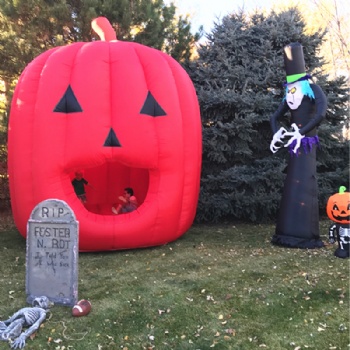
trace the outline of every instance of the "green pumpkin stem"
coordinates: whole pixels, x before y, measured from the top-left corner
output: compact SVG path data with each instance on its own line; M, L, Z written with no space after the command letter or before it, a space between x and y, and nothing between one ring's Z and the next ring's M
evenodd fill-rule
M344 194L346 190L346 187L344 186L340 186L339 190L339 194Z
M99 17L94 19L93 19L91 23L91 26L95 33L100 37L101 41L115 41L117 40L115 31L110 23L107 18L103 17Z

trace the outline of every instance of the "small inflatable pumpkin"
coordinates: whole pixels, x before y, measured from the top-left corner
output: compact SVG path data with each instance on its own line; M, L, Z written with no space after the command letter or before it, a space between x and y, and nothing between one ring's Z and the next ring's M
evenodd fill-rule
M350 255L350 193L345 191L347 187L341 186L338 193L331 196L328 201L326 209L328 217L336 223L332 224L329 230L329 242L334 244L337 239L338 247L334 254L340 258L348 258Z
M135 43L116 40L115 32L106 18L100 17L92 22L93 29L100 35L101 41L81 42L54 48L40 55L25 68L16 87L12 103L9 125L8 157L11 200L14 219L21 234L26 237L26 226L31 212L36 205L46 199L54 198L64 200L74 211L80 226L79 245L81 251L97 251L127 249L159 245L176 239L188 230L195 216L199 191L202 147L199 105L194 87L188 75L178 62L163 52ZM124 215L113 215L112 208L125 187L132 187L139 203L137 210ZM76 171L82 171L84 178L92 185L87 188L85 205L76 197L71 181Z

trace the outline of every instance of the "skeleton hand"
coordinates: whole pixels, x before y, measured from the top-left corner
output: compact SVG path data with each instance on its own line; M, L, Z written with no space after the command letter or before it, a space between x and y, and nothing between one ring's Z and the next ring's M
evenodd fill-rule
M285 133L287 133L287 131L285 128L281 127L273 136L273 138L270 144L270 150L274 153L275 153L279 150L278 149L282 147L283 144L283 143L282 139L284 138ZM278 143L281 143L282 145L280 146L275 145Z
M305 136L300 134L299 131L299 129L295 123L294 122L291 126L294 131L286 132L283 136L283 137L287 136L291 136L290 140L288 142L284 147L287 147L295 141L296 141L296 144L293 150L293 153L296 153L299 148L301 143L301 139L305 137Z
M23 334L22 334L17 338L15 339L11 345L11 348L14 349L22 349L26 344L25 345L26 340L26 336Z

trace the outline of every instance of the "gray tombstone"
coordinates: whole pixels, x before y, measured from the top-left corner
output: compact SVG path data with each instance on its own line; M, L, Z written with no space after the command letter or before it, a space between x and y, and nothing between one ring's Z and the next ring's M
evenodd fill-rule
M34 298L44 295L56 304L60 305L71 306L75 305L78 300L78 258L79 254L78 245L78 223L73 212L66 202L56 199L48 199L38 204L33 210L27 225L27 244L26 267L26 286L27 302L31 303Z

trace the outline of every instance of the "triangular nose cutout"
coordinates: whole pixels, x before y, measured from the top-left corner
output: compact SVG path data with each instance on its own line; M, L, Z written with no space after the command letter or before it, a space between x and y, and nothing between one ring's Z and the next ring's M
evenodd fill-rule
M113 129L111 128L109 132L107 137L103 146L106 147L121 147L121 145Z
M65 93L59 102L56 106L53 112L68 113L66 114L71 113L82 112L82 109L70 85L69 85Z

